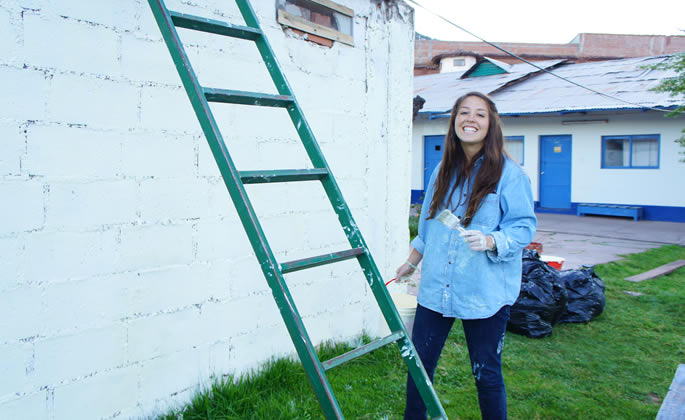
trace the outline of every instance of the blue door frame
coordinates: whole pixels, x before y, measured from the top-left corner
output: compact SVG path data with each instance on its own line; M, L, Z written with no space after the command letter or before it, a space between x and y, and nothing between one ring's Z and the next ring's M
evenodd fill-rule
M539 185L540 207L554 209L571 209L571 185L572 139L571 135L546 135L540 137L540 166Z

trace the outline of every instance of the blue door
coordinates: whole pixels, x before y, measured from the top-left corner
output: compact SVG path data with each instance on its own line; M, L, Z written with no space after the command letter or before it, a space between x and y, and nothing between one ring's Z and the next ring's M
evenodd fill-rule
M433 135L424 137L424 193L427 189L427 186L431 176L436 166L438 165L442 158L443 152L444 135Z
M540 136L540 207L544 208L559 209L571 209L571 169L572 143L570 135L557 135L555 136Z

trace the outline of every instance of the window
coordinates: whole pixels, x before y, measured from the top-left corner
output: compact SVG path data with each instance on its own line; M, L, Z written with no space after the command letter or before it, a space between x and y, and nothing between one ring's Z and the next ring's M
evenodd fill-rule
M521 165L525 164L524 163L524 136L505 136L505 149L509 155L513 160Z
M457 59L454 59L453 64L454 67L461 67L465 66L465 59L461 58Z
M329 0L277 0L278 22L283 25L327 39L353 45L353 20L354 14L353 10Z
M602 168L659 168L659 147L660 139L659 135L634 135L630 136L602 136Z

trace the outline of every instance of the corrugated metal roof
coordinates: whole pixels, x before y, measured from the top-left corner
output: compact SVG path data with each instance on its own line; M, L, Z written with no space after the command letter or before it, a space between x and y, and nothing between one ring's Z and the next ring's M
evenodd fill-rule
M563 64L553 70L554 73L587 87L638 105L633 105L597 94L540 71L534 67L524 63L512 65L512 73L473 78L459 79L460 73L447 73L414 77L415 95L421 95L426 101L420 113L448 113L457 97L471 91L479 91L490 95L496 103L500 113L504 115L638 109L645 107L671 107L679 105L679 100L666 93L654 92L650 90L665 78L675 76L674 70L647 70L640 68L645 65L655 64L666 60L667 56L660 56L573 64ZM546 68L559 64L563 59L535 63L541 67Z
M450 110L457 97L472 91L477 91L489 93L511 82L525 77L540 70L526 63L512 64L510 73L482 77L461 79L463 72L444 73L419 76L414 77L414 95L419 95L427 100L420 112L445 112ZM539 62L535 63L540 67L547 68L557 65L565 61L557 59Z

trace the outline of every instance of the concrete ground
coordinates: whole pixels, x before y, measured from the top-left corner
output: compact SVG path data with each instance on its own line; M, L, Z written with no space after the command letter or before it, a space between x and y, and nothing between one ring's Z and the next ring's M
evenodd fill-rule
M534 242L542 243L543 255L559 256L565 258L562 269L578 268L584 265L593 265L621 259L621 255L635 253L669 244L678 244L685 247L685 223L649 221L634 221L628 218L603 216L583 216L538 213L538 227Z

